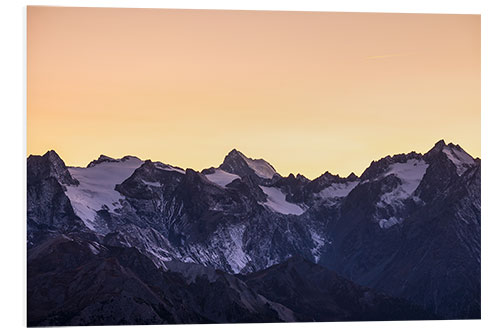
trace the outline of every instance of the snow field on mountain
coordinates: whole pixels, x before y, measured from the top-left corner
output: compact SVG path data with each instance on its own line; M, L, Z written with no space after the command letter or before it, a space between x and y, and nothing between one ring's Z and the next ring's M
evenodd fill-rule
M207 174L205 175L208 180L222 187L224 187L236 179L240 179L241 178L237 175L229 173L220 169L216 169L214 173L212 174Z
M257 176L267 179L272 179L272 178L276 173L275 169L267 162L265 160L259 159L253 159L243 156L244 159L248 166L252 169L253 169Z
M75 213L80 217L88 228L95 231L99 231L94 222L96 215L96 211L101 210L106 205L111 212L120 207L119 199L125 199L120 193L115 190L115 186L121 183L132 175L135 170L144 162L139 159L132 157L123 161L113 162L104 162L88 168L70 167L68 169L72 177L78 180L80 184L76 186L67 186L66 193L70 200Z
M402 184L396 187L393 191L383 194L378 205L390 205L409 198L417 188L425 174L428 164L422 160L411 159L404 163L396 163L392 164L384 175L384 177L393 174L401 180Z
M393 174L401 180L401 184L391 191L383 194L380 198L380 200L376 205L377 207L382 208L389 206L397 207L403 205L402 201L410 197L418 187L426 172L428 165L424 160L411 159L404 163L395 163L391 165L383 176L386 177ZM377 222L381 228L385 229L402 222L402 219L393 216L388 219L381 219Z
M286 196L279 188L263 186L259 186L262 190L267 196L267 201L263 203L265 206L269 207L272 211L280 213L286 215L301 215L306 211L298 205L286 201Z
M339 183L335 183L327 187L320 191L318 195L322 198L326 199L329 198L344 197L348 195L359 183L359 181L355 181L353 182Z

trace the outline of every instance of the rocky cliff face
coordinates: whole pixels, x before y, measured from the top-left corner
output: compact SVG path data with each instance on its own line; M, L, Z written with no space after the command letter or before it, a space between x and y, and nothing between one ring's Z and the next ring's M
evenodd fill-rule
M28 247L31 247L41 239L52 233L58 233L85 229L81 219L75 214L70 201L65 192L68 185L73 185L77 186L79 182L71 176L64 163L54 151L50 151L42 156L30 156L27 161L27 229Z
M30 312L33 325L111 323L132 323L114 313L127 307L140 314L137 320L144 323L323 320L373 320L422 318L428 315L451 319L480 318L480 160L471 158L460 146L439 141L427 154L410 153L394 155L373 162L359 178L353 174L346 178L326 173L312 181L298 174L281 177L267 161L249 158L233 149L219 167L201 171L186 170L159 162L143 161L131 156L118 159L102 156L84 168L68 168L55 152L28 157L28 256L30 276L29 287L38 306L48 294L39 290L49 276L56 280L64 274L76 279L70 256L58 266L46 266L36 258L58 244L68 244L57 248L64 260L64 251L83 253L79 264L89 268L84 278L99 276L112 289L101 299L104 305L115 287L107 275L122 274L125 282L129 277L129 271L121 256L132 256L158 274L172 275L176 267L183 273L197 271L210 275L217 270L229 279L225 283L234 287L233 278L260 297L254 297L255 316L246 317L248 303L233 313L221 303L217 305L219 317L193 307L201 300L195 299L179 314L167 301L176 303L180 295L159 296L138 287L138 295L122 298L105 309L90 298L87 307L74 308L71 315ZM298 294L293 290L285 290L283 295L268 293L280 279L289 280L292 274L297 289L304 278L290 272L290 265L306 276L324 270L337 272L323 273L317 283L333 293L335 286L347 290L368 287L375 293L385 294L387 301L365 301L362 294L339 293L331 303L314 303L315 296L298 303ZM393 296L410 305L401 312L383 312L379 308L395 306ZM313 317L305 309L315 307L325 306L340 310ZM142 292L150 296L146 303L135 303ZM99 320L96 313L110 313ZM116 259L116 267L110 264L110 256ZM289 258L300 258L308 263L294 261ZM58 290L49 297L57 298ZM230 298L222 302L237 302ZM196 292L188 288L185 293Z

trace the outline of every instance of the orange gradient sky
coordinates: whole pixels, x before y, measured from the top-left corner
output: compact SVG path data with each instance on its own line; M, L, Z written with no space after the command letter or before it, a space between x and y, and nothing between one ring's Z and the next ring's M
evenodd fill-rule
M68 165L83 166L101 154L117 157L132 155L199 170L218 165L233 147L250 157L267 159L282 175L297 172L313 178L328 170L346 177L352 170L359 175L372 161L390 154L413 151L426 152L440 138L459 144L474 157L480 156L480 15L386 14L354 13L133 9L66 8L61 7L27 7L27 154L42 154L51 149L55 149Z

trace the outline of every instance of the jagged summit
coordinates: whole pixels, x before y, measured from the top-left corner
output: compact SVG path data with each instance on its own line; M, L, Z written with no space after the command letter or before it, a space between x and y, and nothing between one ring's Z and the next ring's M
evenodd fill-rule
M94 300L88 309L75 308L74 318L101 318L103 312L122 315L135 295L140 303L138 313L151 315L182 298L190 315L199 311L200 295L209 285L214 287L215 300L202 296L201 302L215 304L217 312L220 295L230 314L234 315L234 301L251 295L220 274L227 274L240 279L263 297L269 297L268 306L273 306L289 319L287 306L294 307L303 301L301 308L309 311L308 320L331 319L336 317L314 317L326 308L337 312L350 298L352 315L372 305L374 298L351 283L362 285L426 308L445 319L480 318L480 282L481 166L458 146L439 141L429 155L413 153L388 156L372 164L363 179L352 173L346 178L327 172L311 181L297 174L282 177L263 159L250 159L234 148L219 167L207 169L201 172L128 156L116 160L103 154L88 168L66 167L55 151L27 158L27 235L30 260L40 258L37 253L51 237L61 236L77 247L57 247L64 256L48 251L52 262L40 262L47 270L38 270L31 265L30 295L38 299L50 315L55 307L46 300L47 278L55 278L55 287L69 285L67 292L51 294L62 306L57 318L68 318L67 300L83 299L89 295L103 295L102 307L96 308ZM135 276L128 276L123 280L116 280L115 272L143 272L144 281L130 285L133 290L146 286L144 293L126 293L120 303L114 303L116 287L135 280ZM152 312L144 312L143 296L154 290L173 290L179 286L188 290L166 299L162 306L154 296ZM169 273L171 260L188 264L189 284L182 281L182 274ZM66 274L73 269L77 277L82 276L97 289L73 288L74 277ZM162 278L151 280L151 274L164 269L180 284L167 282ZM198 278L203 267L211 267L221 279L213 285L212 277ZM388 319L395 319L393 311L381 303L378 307ZM467 168L460 177L453 161L465 162ZM332 271L352 281L348 284L333 278ZM117 265L126 265L137 270L123 271ZM231 282L231 290L222 289L224 281ZM271 178L262 178L259 174L268 170ZM109 289L110 293L100 293L101 285ZM239 313L247 319L249 308ZM145 261L151 269L143 270ZM139 254L146 257L137 262Z
M455 144L451 142L447 144L444 139L442 139L437 142L434 145L425 155L431 155L436 153L443 152L448 150L452 150L461 151L465 152L465 151L459 144ZM468 154L467 154L467 155L471 156Z
M99 164L107 162L108 163L113 163L122 162L132 160L142 161L140 159L136 157L131 155L127 155L119 159L112 158L108 156L101 154L97 160L94 160L90 162L87 166L87 168L89 168Z
M359 177L353 172L352 171L346 179L349 181L354 181L358 179Z
M341 176L337 174L333 175L328 170L321 175L314 180L314 181L318 182L331 183L343 183L357 180L359 178L352 172L350 173L348 177L341 177Z
M460 176L469 168L479 163L459 145L456 145L450 142L451 143L446 144L444 140L441 139L436 143L432 149L427 152L423 157L427 160L434 160L438 159L451 161L455 167L457 174Z
M298 173L296 177L299 180L305 182L309 182L310 180L306 177L303 175L299 173Z
M445 139L440 139L442 140L437 141L434 145L428 152L423 155L425 156L429 156L429 157L439 153L443 151L444 148L448 146L444 140ZM448 145L454 146L456 146L451 143Z
M28 157L28 161L31 159L43 158L52 162L57 161L55 162L60 161L64 163L60 157L55 150L48 150L45 154L41 155L30 154Z
M410 161L419 161L423 159L423 155L414 151L406 154L401 154L389 155L383 158L376 161L372 161L370 165L362 174L359 179L363 180L372 179L378 177L383 174L387 171L390 165L398 164L410 163Z
M77 185L79 181L75 179L70 175L64 162L57 153L53 150L49 150L43 156L37 155L30 155L27 162L28 164L28 179L31 177L45 177L43 178L53 177L59 181L64 185Z
M273 166L263 159L253 159L246 156L241 152L233 148L229 153L224 159L223 163L218 167L227 172L235 174L239 176L250 176L254 175L263 179L272 179L277 173Z
M234 148L226 155L229 156L245 156L244 154L235 148Z
M440 139L440 140L436 142L434 147L441 147L441 148L445 146L446 146L446 144L444 140L445 139Z
M59 155L54 151L56 150L49 150L42 156L52 161L58 161L58 160L62 161L62 160Z

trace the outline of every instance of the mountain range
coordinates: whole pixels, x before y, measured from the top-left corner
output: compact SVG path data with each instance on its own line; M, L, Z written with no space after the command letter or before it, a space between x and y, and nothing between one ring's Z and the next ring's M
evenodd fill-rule
M115 159L102 155L84 168L67 166L54 150L40 156L28 156L27 168L28 326L311 321L452 319L480 319L480 283L481 161L473 158L459 146L440 140L425 154L413 152L388 156L373 162L359 177L353 173L346 178L326 172L312 181L301 174L281 176L267 160L249 158L237 150L230 151L220 165L199 172L132 156Z

